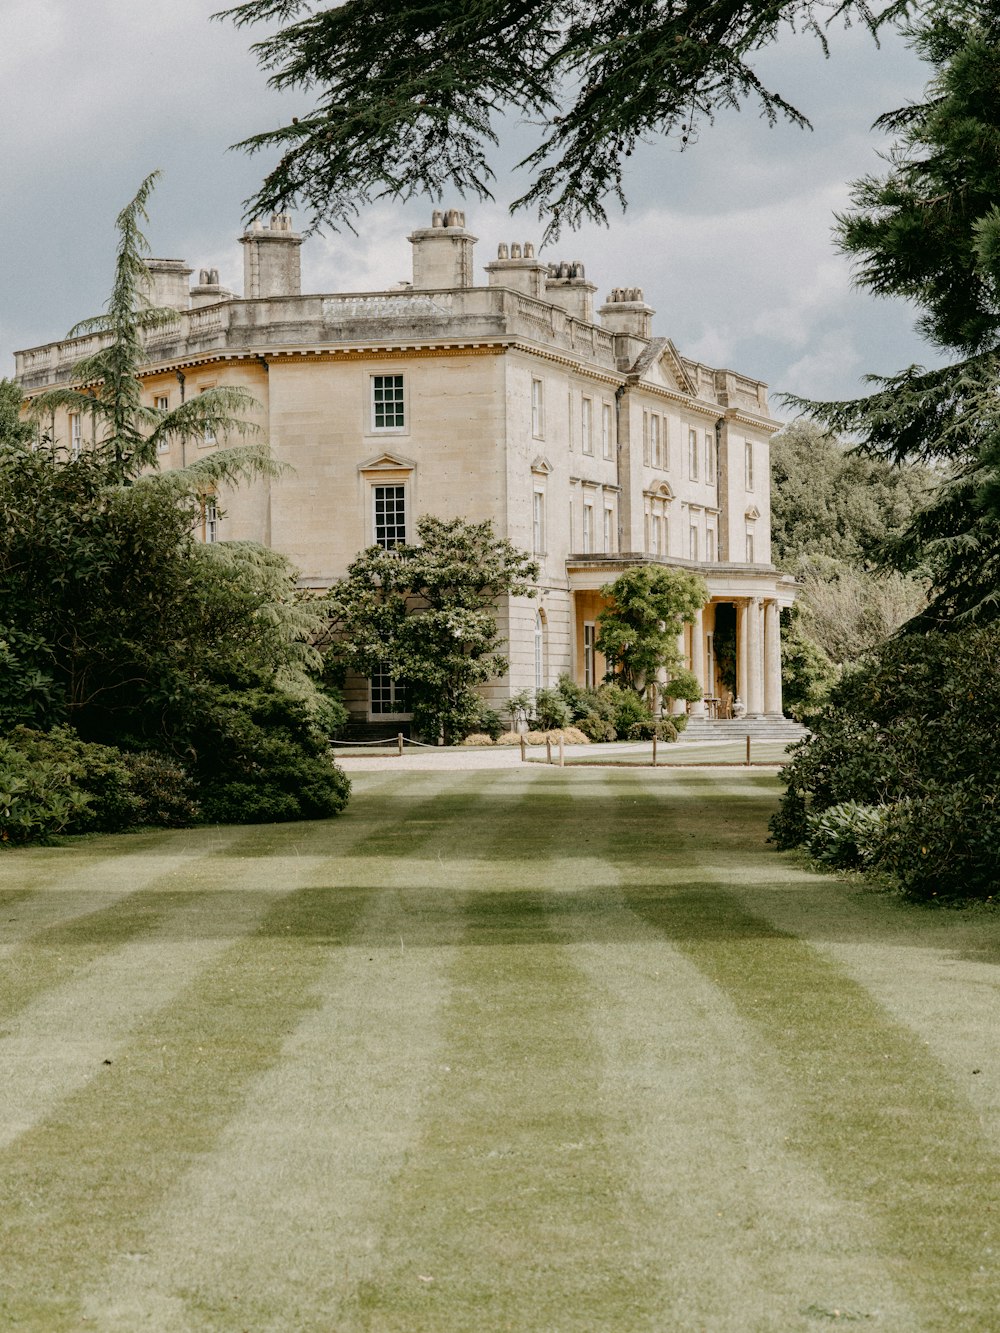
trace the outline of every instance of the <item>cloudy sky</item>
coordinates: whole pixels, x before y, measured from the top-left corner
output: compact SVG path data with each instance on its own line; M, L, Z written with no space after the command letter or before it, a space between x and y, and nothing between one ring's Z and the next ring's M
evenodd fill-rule
M655 332L672 337L685 354L765 379L775 388L818 398L854 395L866 371L891 372L934 355L912 332L912 310L852 289L849 263L831 244L832 214L847 204L847 182L879 167L876 151L886 145L869 127L877 115L920 95L926 69L891 35L879 51L863 31L834 31L831 60L824 60L814 39L791 36L761 55L757 69L814 122L812 134L785 125L770 130L753 109L724 115L683 155L666 143L642 149L632 160L629 209L606 229L591 227L562 237L546 257L582 259L602 298L612 286L641 286L656 311ZM254 36L209 18L223 0L0 0L0 86L5 92L0 146L6 200L0 221L0 375L13 373L13 351L62 337L74 322L100 310L108 290L114 244L113 217L150 169L165 173L152 202L152 254L220 268L223 283L241 290L240 211L267 164L228 148L253 131L272 127L306 104L271 92L248 47ZM431 200L376 207L363 217L359 234L312 237L303 249L304 287L316 291L352 291L390 286L410 273L409 229L429 223ZM480 238L476 261L488 263L499 240L535 239L542 229L529 214L510 219L506 206L524 187L507 169L531 144L524 130L512 125L505 136L496 204L468 203L468 224Z

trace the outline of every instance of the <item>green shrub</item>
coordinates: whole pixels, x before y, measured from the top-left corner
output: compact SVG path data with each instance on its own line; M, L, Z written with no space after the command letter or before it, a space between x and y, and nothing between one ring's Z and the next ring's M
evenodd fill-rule
M813 734L792 748L791 761L781 773L787 787L771 824L772 839L783 848L807 843L819 816L848 802L862 807L886 807L877 841L866 864L895 878L896 883L914 897L992 897L1000 877L996 868L1000 861L1000 732L995 721L1000 714L1000 628L999 624L947 633L912 634L889 642L833 687L829 704L813 724Z
M591 741L598 742L614 741L618 736L613 722L601 716L597 712L586 714L576 719L574 723Z
M73 822L85 819L90 809L90 799L77 784L73 768L66 763L52 758L29 754L13 740L0 738L0 842L11 844L45 841L53 835L68 830Z
M571 709L558 688L543 688L535 691L534 716L538 728L542 730L560 729L569 725L573 719Z
M506 730L501 714L487 705L484 701L480 701L479 708L472 727L472 732L487 735L495 742Z
M197 740L193 772L203 816L210 821L234 823L278 822L300 818L326 818L342 811L350 794L350 781L331 759L314 726L309 704L267 682L249 689L236 689L212 684L205 687L200 712L203 729Z
M693 672L684 668L677 668L673 672L663 690L664 697L670 700L681 700L689 702L697 701L703 699L704 691L702 685Z
M672 722L666 719L659 720L648 717L632 724L629 731L629 738L636 740L651 740L655 737L659 741L671 742L676 741L678 733Z
M177 760L152 752L145 751L136 753L122 753L122 761L129 773L133 795L137 804L136 823L161 827L186 827L198 821L200 810L194 796L194 784L190 775Z
M835 868L861 868L873 864L877 854L888 807L868 806L849 801L828 808L807 818L805 844L813 859Z
M634 726L651 720L651 714L644 701L634 691L614 685L605 685L599 692L610 708L613 722L618 740L630 738Z
M71 728L62 725L47 732L38 732L25 727L15 727L10 734L11 742L33 762L50 764L65 772L73 786L87 797L86 805L81 803L61 831L74 833L93 832L116 832L133 827L138 822L139 802L134 793L129 770L120 751L115 748L81 740Z

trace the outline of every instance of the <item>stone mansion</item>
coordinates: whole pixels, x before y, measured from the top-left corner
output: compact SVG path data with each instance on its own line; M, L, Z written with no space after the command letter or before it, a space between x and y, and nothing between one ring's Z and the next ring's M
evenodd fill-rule
M390 291L303 295L300 278L300 237L285 214L242 235L245 280L242 298L221 287L213 269L190 286L192 271L180 260L149 260L151 299L178 316L149 337L141 381L146 402L164 409L213 386L239 385L259 402L255 418L276 459L289 466L279 479L260 479L207 505L203 539L254 539L290 556L307 587L324 588L339 578L362 547L410 539L420 513L485 521L541 562L537 599L512 598L497 610L509 644L510 676L488 691L496 707L514 691L550 685L565 671L582 684L600 683L605 665L594 649L602 586L632 565L655 563L695 570L707 580L708 601L684 637L684 652L710 700L726 692L714 636L729 643L728 676L751 716L782 713L779 610L794 601L794 586L770 562L769 438L780 424L770 417L765 385L740 374L699 364L652 330L653 312L637 287L615 287L595 312L595 290L579 262L542 262L529 243L500 244L481 284L475 280L473 237L462 213L451 209L412 234L412 282ZM16 354L17 379L26 396L70 379L73 365L98 347L96 336L58 341ZM348 681L347 704L358 719L389 721L405 718L405 702L390 677ZM65 416L52 422L53 434L70 449L85 447L88 422ZM165 468L186 463L179 443L159 459ZM226 448L226 439L205 438L203 449Z

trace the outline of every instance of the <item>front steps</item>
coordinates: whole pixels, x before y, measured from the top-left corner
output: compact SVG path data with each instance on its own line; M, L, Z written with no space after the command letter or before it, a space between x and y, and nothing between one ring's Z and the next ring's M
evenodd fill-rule
M679 735L679 741L739 741L749 736L753 740L794 742L807 734L806 728L790 719L782 717L769 717L717 720L707 718L689 717L686 728Z

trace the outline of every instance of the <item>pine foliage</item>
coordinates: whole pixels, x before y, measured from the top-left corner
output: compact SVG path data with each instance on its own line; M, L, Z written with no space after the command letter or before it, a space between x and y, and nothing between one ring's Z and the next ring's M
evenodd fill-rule
M281 157L247 207L253 217L302 201L315 224L348 225L361 207L379 197L405 198L419 192L490 198L494 173L489 162L501 114L515 115L538 129L540 142L524 161L534 180L518 205L534 205L548 220L546 240L586 219L605 221L608 195L624 203L623 164L640 140L669 136L683 149L719 109L753 103L772 124L781 118L806 127L806 118L755 72L751 58L786 29L809 28L826 48L826 31L833 19L865 23L873 33L908 7L892 0L877 10L863 0L808 0L731 3L727 0L473 0L459 5L438 0L349 0L337 6L318 0L247 0L219 13L239 26L278 25L253 47L274 88L299 90L315 100L311 109L282 127L252 136L239 145L251 151L278 149Z

